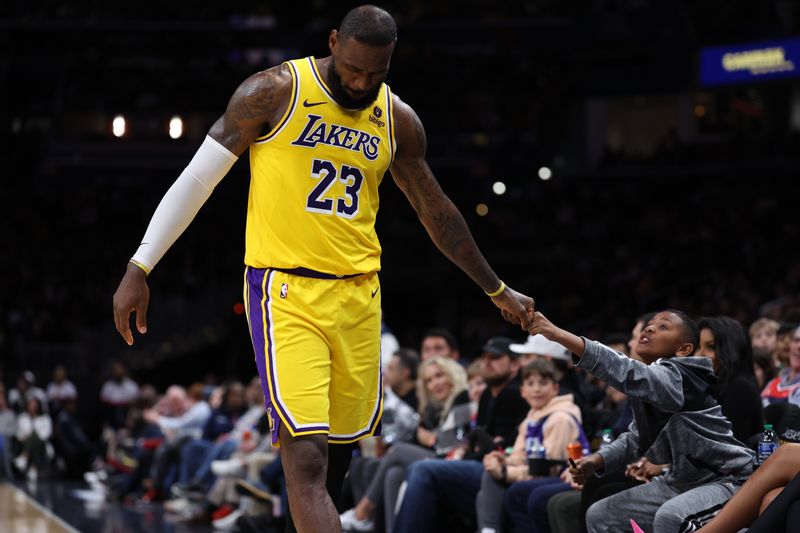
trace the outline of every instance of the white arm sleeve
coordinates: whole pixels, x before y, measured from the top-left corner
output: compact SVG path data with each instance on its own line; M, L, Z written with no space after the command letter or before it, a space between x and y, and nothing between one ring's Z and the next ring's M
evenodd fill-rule
M143 268L148 274L171 246L189 225L216 186L239 158L210 136L207 136L189 164L164 196L156 209L144 235L142 242L131 261Z

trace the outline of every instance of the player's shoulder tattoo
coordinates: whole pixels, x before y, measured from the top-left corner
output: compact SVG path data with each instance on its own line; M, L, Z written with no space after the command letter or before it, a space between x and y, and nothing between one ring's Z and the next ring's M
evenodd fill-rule
M268 119L275 113L275 107L288 97L291 90L292 80L289 68L285 63L258 73L251 76L242 83L235 92L228 110L229 118L237 121L241 120Z

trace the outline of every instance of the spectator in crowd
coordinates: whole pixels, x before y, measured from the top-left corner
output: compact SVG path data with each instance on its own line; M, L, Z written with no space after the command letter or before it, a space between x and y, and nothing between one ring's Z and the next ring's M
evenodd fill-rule
M100 397L104 407L104 422L109 425L112 429L119 429L124 425L128 410L133 403L139 396L139 387L133 380L128 377L127 367L120 361L114 361L112 364L112 377L104 383L101 390Z
M763 428L762 404L753 369L751 344L743 327L737 320L724 316L702 318L697 322L700 329L700 343L695 355L710 358L718 381L714 388L714 393L725 415L731 423L734 436L742 442L747 443L751 436L758 434Z
M797 329L800 325L794 322L783 322L778 329L776 343L775 353L776 365L779 370L784 369L790 365L790 355L792 340Z
M446 456L455 446L463 445L469 429L471 416L465 370L454 360L434 356L420 364L417 385L420 402L419 411L421 418L416 437L418 444L399 442L392 445L380 460L377 470L371 479L364 495L353 509L347 511L340 516L344 530L371 531L374 527L373 515L377 506L384 504L387 531L391 529L397 494L407 466L419 460Z
M148 478L155 451L163 441L164 436L156 425L145 420L143 413L164 402L164 398L160 399L153 385L146 384L141 387L141 393L128 410L124 425L116 431L109 430L104 432L102 463L93 465L93 470L83 474L93 491L112 499L120 499L140 490L144 479Z
M427 330L423 336L420 350L421 360L424 361L434 356L448 358L458 361L460 359L460 355L457 341L454 335L450 331L439 328Z
M210 467L212 460L227 460L237 449L239 442L228 437L247 409L245 398L245 390L242 384L237 381L224 385L220 405L213 409L205 424L201 438L188 441L181 449L179 482L173 486L173 492L180 496L186 496L195 493L204 493L210 487L214 480Z
M520 355L520 363L522 368L532 360L541 358L552 362L561 376L559 386L562 394L572 394L574 403L580 408L584 421L588 423L589 434L593 434L593 417L590 411L587 388L583 379L579 377L573 364L571 355L564 346L551 341L540 335L530 335L525 344L511 344L510 349Z
M211 414L211 408L203 398L203 383L196 383L191 385L188 391L180 394L179 389L173 389L170 401L163 407L176 414L172 415L160 414L157 408L143 412L143 418L147 421L158 426L165 437L164 443L157 449L152 468L148 491L143 498L143 502L147 503L161 499L162 495L172 485L167 481L171 468L178 466L180 461L180 453L183 446L192 440L200 438L204 428Z
M453 447L464 444L470 421L469 396L467 389L467 378L465 370L450 359L434 357L421 364L417 384L417 393L420 400L419 411L421 418L420 425L417 430L416 439L419 444L434 450L441 456L450 452Z
M763 391L767 384L775 378L778 372L776 365L775 359L772 353L765 353L757 350L753 355L753 369L759 391Z
M62 464L65 476L72 478L80 477L89 465L93 447L91 442L83 430L77 418L77 399L67 397L60 400L60 407L54 421L54 439L55 451Z
M699 529L697 533L726 533L745 530L749 533L795 533L800 519L800 444L789 443L781 446L751 476L711 522Z
M178 496L164 503L166 511L180 514L183 519L191 521L211 519L215 528L229 529L246 510L247 506L237 506L241 497L235 487L246 474L252 478L262 466L273 463L277 456L276 449L271 446L268 418L263 406L263 395L260 384L260 379L256 376L245 390L248 408L236 421L233 428L219 445L211 448L198 467L195 459L188 462L182 456L180 466L181 478L190 480L185 486L177 487L173 485L172 494ZM233 455L226 459L222 456L234 448ZM208 487L207 491L196 490L201 487ZM215 458L215 452L221 455Z
M407 470L407 488L394 522L394 533L415 533L443 531L441 521L446 516L444 511L451 511L451 516L461 517L472 515L475 509L475 499L479 490L484 468L481 462L484 455L497 448L504 448L515 442L519 425L530 408L520 394L519 356L510 350L511 339L503 337L493 337L483 346L480 358L483 378L487 385L479 401L477 427L470 436L470 450L461 461L430 460L413 463Z
M651 531L677 531L695 528L709 521L752 472L754 453L734 438L730 423L724 416L713 395L714 376L711 362L706 358L692 356L699 341L699 328L689 317L680 311L666 310L656 314L644 329L637 344L637 352L644 362L635 361L609 349L600 343L584 339L555 326L537 311L530 333L540 333L564 345L580 358L579 365L627 394L633 404L634 420L629 431L601 450L577 461L577 468L569 468L576 483L583 484L592 473L618 469L644 451L645 457L654 464L671 464L668 473L643 484L599 501L588 510L586 521L589 532L623 531L629 528L631 518Z
M52 432L52 422L49 416L44 412L43 405L40 399L36 397L29 397L26 406L26 411L18 415L16 423L17 428L16 437L21 446L21 451L15 460L15 464L19 470L27 475L28 479L36 480L39 474L49 474L48 457L52 452L48 449Z
M748 331L752 349L754 353L765 353L771 355L776 351L777 335L780 325L777 321L767 318L762 317L752 323Z
M42 406L43 411L48 412L48 402L46 393L40 388L35 386L35 377L32 372L25 370L18 377L16 387L10 390L8 396L8 402L13 411L18 414L24 413L27 409L28 400L32 398L38 399Z
M789 348L788 366L779 372L778 376L769 382L761 393L765 406L777 402L783 402L787 401L796 405L800 405L800 327L795 327L791 334Z
M417 410L419 403L417 395L417 379L419 362L419 356L414 350L406 349L400 349L394 353L389 362L385 375L386 384L392 391L396 395L410 406L413 410Z
M5 390L0 383L0 472L6 477L10 479L12 476L10 467L10 463L13 453L13 438L16 432L16 417L13 411L9 408L6 397Z
M549 527L546 511L547 502L552 495L571 489L570 485L558 476L566 465L568 444L577 441L581 443L581 448L588 451L589 443L581 426L581 413L571 393L561 393L559 385L560 375L552 362L541 359L532 361L523 368L521 394L530 406L530 411L519 427L518 435L510 455L506 456L503 451L492 451L482 459L485 470L477 500L478 531L489 533L500 531L502 525L503 509L510 515L516 531L534 532L547 531ZM542 446L544 450L544 460L537 464L529 464L529 457Z
M47 396L50 403L51 410L56 413L60 410L60 406L67 400L77 400L77 390L75 386L67 377L66 368L62 365L57 365L53 371L53 380L47 385Z
M378 457L383 456L390 445L398 442L409 442L414 440L420 418L418 414L410 405L394 394L390 388L384 388L384 400L381 435L375 439L376 446L375 451Z

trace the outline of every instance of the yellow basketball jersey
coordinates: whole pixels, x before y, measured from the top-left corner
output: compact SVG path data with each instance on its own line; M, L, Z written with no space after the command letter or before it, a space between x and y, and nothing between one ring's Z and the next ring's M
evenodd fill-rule
M247 215L245 263L251 267L288 269L305 268L339 276L379 271L381 248L374 226L379 204L378 187L393 158L395 147L390 87L383 83L375 102L364 110L347 110L336 103L318 70L313 56L288 62L293 80L292 94L287 111L275 128L250 146L251 179Z

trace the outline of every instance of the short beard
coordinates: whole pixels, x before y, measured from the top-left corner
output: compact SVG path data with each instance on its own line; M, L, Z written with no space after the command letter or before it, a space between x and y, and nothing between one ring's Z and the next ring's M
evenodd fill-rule
M489 378L485 377L483 378L487 386L491 387L495 387L504 384L510 380L512 374L507 374L509 375L493 376Z
M328 68L328 80L333 98L338 104L347 109L361 110L367 108L375 102L382 86L383 80L372 89L364 97L357 99L352 98L345 90L341 82L341 78L336 71L335 66L335 60L331 59Z

